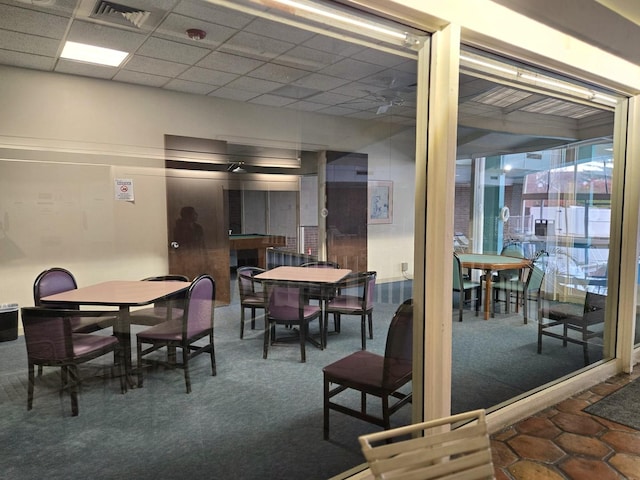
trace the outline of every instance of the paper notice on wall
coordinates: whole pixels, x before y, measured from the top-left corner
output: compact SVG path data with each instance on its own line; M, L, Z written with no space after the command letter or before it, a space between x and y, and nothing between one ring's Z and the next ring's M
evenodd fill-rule
M132 179L115 179L115 200L134 201L134 187Z

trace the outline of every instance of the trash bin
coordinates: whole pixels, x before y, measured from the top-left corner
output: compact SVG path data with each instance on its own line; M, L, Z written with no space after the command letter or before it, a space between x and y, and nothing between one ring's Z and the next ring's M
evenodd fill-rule
M7 303L5 304L0 304L0 342L16 340L18 335L18 303Z
M534 230L536 236L555 236L555 220L539 219L535 219L535 225Z

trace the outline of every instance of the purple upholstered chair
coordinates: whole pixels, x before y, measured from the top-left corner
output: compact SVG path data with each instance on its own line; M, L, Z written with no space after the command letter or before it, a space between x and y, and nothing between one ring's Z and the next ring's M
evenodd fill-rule
M328 323L328 315L333 314L337 332L340 331L340 323L342 315L351 315L360 316L361 322L361 346L362 350L366 350L366 329L365 320L368 318L369 338L373 339L373 323L372 319L373 303L377 273L373 271L351 274L340 284L339 293L328 302L325 309L324 330L325 342L326 344L326 331Z
M71 290L77 289L77 283L72 273L64 268L55 267L45 270L39 274L34 282L33 291L35 306L56 309L79 310L79 306L74 304L47 304L41 298ZM112 311L100 311L85 315L83 309L83 315L70 317L71 327L74 332L81 333L88 333L112 326L117 318L117 313Z
M28 362L28 410L32 410L34 393L34 365L61 367L62 388L68 387L71 395L72 416L78 416L78 395L77 386L80 381L77 365L114 351L114 358L120 358L118 364L121 371L124 364L121 354L121 349L117 339L113 336L78 333L73 332L72 327L73 320L81 313L77 310L51 309L36 307L22 307L21 312ZM124 375L119 371L120 385L122 394L126 391ZM83 311L81 315L99 316L101 312L91 312L87 313Z
M269 345L276 342L275 333L276 325L284 325L288 327L298 326L299 330L298 334L301 353L301 363L306 362L306 354L305 345L309 335L309 324L312 320L321 318L321 307L308 304L305 290L306 286L292 282L270 282L266 284L268 300L266 314L264 341L263 358L267 358ZM318 346L322 347L321 342Z
M251 312L251 330L255 329L256 310L260 309L265 310L267 305L266 292L260 283L254 279L255 275L264 272L262 268L250 266L245 266L237 269L237 274L241 313L240 338L242 339L244 335L245 317L245 311L248 307Z
M324 382L324 438L329 439L329 414L331 409L380 426L386 429L390 429L390 416L412 399L412 392L404 393L400 389L412 379L412 348L413 308L411 299L404 302L397 310L392 319L388 331L384 356L362 350L358 351L323 368ZM360 410L338 403L331 402L331 398L348 389L359 391L361 395ZM382 404L382 416L376 416L367 412L366 394L380 397ZM390 396L399 399L390 405Z
M184 303L186 299L186 290L161 301L155 302L153 306L131 311L129 316L131 324L150 326L154 326L165 321L172 319L178 320L181 319L184 313ZM188 277L181 275L166 275L144 278L143 281L165 281L188 282Z
M169 320L137 333L138 383L139 388L143 386L143 363L156 363L171 367L183 368L187 394L191 392L191 384L189 370L189 363L192 358L202 353L210 353L212 376L216 375L215 353L213 339L213 325L215 297L215 283L212 277L208 275L200 275L192 283L187 293L183 318ZM168 349L179 348L182 352L182 363L176 363L159 359L143 358L147 355L164 347ZM204 345L194 345L197 341L208 336L208 342ZM143 344L150 344L147 348L143 350Z

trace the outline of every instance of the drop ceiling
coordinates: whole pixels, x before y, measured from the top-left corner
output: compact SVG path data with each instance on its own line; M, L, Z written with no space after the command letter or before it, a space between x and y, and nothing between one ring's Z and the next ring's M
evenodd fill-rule
M308 30L201 0L123 0L116 3L133 8L129 15L101 15L92 13L102 0L0 0L0 64L97 78L262 105L372 121L387 121L409 129L415 126L416 92L416 54L407 48L396 47L350 33L355 42L340 38L345 32L320 33L318 24ZM601 134L611 120L611 113L511 88L487 79L464 74L460 77L460 96L458 158L541 149ZM66 40L124 50L132 54L120 68L93 65L60 59L59 55ZM243 0L232 3L258 9L268 16L275 12L259 3ZM203 30L207 35L201 40L190 39L186 31L193 28ZM503 5L523 2L502 0Z

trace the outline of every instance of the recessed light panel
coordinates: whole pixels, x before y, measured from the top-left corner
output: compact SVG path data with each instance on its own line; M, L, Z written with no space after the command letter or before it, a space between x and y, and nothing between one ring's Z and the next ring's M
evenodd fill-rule
M121 51L85 44L75 42L67 41L61 54L61 58L102 65L117 67L121 65L124 60L128 55L128 52Z

